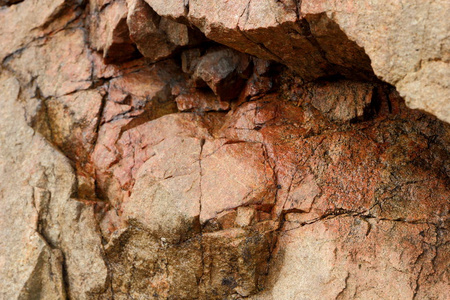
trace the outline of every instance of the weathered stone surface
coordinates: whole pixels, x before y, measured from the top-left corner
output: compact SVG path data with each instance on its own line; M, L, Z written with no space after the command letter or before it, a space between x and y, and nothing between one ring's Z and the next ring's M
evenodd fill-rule
M299 16L300 12L295 1L236 1L230 2L218 0L211 3L199 0L189 2L189 20L203 31L207 37L243 52L249 53L265 59L269 59L281 62L293 68L305 79L310 79L342 73L348 76L357 75L370 77L370 61L363 51L355 43L350 41L334 22L324 15L308 19ZM330 40L339 45L340 49L332 46ZM223 11L231 12L224 16ZM344 56L343 53L351 54Z
M449 288L449 268L450 126L425 113L407 108L395 88L374 76L395 84L410 104L429 97L428 108L446 114L448 51L446 42L445 3L396 3L378 0L366 4L353 1L220 1L95 0L81 3L69 1L51 3L29 0L21 2L1 1L0 19L18 27L15 36L8 26L1 29L0 126L0 299L303 299L444 299ZM19 24L15 18L27 17L31 9L43 11L41 20L32 15Z
M201 184L200 157L202 146L200 138L176 137L162 141L153 147L153 156L146 161L139 170L135 184L129 201L123 204L124 217L135 219L144 225L153 234L168 241L178 242L186 239L200 229L198 219L200 214L201 200Z
M89 57L89 51L85 44L84 32L80 29L69 29L58 32L47 40L37 41L22 51L11 57L7 64L16 74L19 79L25 84L35 82L42 97L45 98L52 96L62 96L80 90L89 88L92 84L92 66Z
M204 299L216 299L231 298L230 295L239 296L247 296L254 293L262 287L265 273L267 269L267 263L270 253L269 238L263 234L248 232L242 229L235 228L216 232L203 234L202 239L202 245L204 250L203 261L204 264L201 289L204 289Z
M310 99L312 106L320 111L334 121L350 121L355 119L364 117L364 114L368 114L370 106L374 97L375 89L373 85L365 83L360 83L348 81L338 81L338 82L321 85L312 89L312 94Z
M97 176L99 187L114 204L119 206L123 199L128 197L130 190L133 186L140 168L147 160L155 154L153 148L166 139L172 139L177 136L182 137L194 137L201 139L210 136L201 118L191 114L173 114L124 130L131 120L124 119L105 124L100 130L99 137L93 156L93 161L97 169ZM153 135L156 131L159 135ZM172 146L176 147L175 142Z
M443 165L426 163L432 155L442 162L447 160L448 127L444 126L440 131L443 139L435 146L443 150L427 150L430 140L429 132L422 137L406 122L395 123L388 112L393 110L399 115L408 116L411 122L425 122L419 128L434 128L431 120L414 115L404 107L395 95L390 95L390 100L375 97L371 100L378 103L377 113L365 122L348 127L347 123L334 123L314 108L314 100L310 102L310 95L318 95L319 100L323 87L319 85L312 88L307 94L303 88L297 90L292 84L288 88L289 99L296 101L289 105L281 103L270 97L247 103L231 113L217 135L248 142L264 142L270 160L275 162L276 177L279 187L275 209L276 214L293 211L299 223L307 223L327 215L339 212L363 213L389 219L404 219L410 221L439 220L441 214L446 215L448 210L445 198L449 196L447 170ZM344 96L348 87L344 81L339 93ZM366 87L361 85L358 92L364 94Z
M4 117L1 121L0 166L2 180L0 189L5 206L0 217L1 238L2 289L2 297L12 299L20 297L27 299L37 296L44 298L64 299L66 292L72 297L86 299L89 293L102 288L105 283L107 271L101 256L101 246L100 237L96 229L92 209L86 209L83 204L69 198L76 192L75 176L68 160L46 142L44 138L29 127L23 117L24 113L18 102L19 86L18 80L2 71L1 84ZM69 291L63 279L62 271L63 266L68 277ZM23 217L14 219L16 224L12 226L11 217L19 215Z
M90 16L89 14L90 25L89 29L90 45L93 49L103 52L103 60L108 63L126 61L131 59L137 55L136 47L132 41L127 23L127 4L126 0L114 1L110 3L101 3L104 1L92 0L90 2Z
M170 56L180 47L190 45L197 43L199 38L188 26L181 24L160 16L143 0L128 0L128 13L127 22L130 29L130 37L136 44L140 52L146 57L154 61L160 60Z
M28 280L25 284L18 298L21 299L32 299L38 297L45 297L53 299L66 299L67 295L64 287L63 268L62 266L63 262L63 256L60 250L56 249L52 249L47 245L42 250L34 269Z
M4 6L8 5L9 6L15 4L16 4L23 1L24 0L1 0L0 2L0 6Z
M38 231L38 222L39 216L33 204L34 187L25 185L27 168L21 168L15 161L25 161L28 154L24 142L28 143L32 141L33 130L26 125L24 121L18 126L15 116L23 113L19 106L15 102L18 96L20 87L16 79L2 72L0 79L0 97L2 101L2 111L5 115L0 122L0 174L2 179L0 187L0 195L2 199L2 207L0 214L0 297L7 299L17 299L21 293L27 294L26 289L44 290L55 286L55 291L59 288L63 288L63 282L57 278L53 281L49 280L48 274L44 268L51 268L48 264L50 260L43 260L44 255L53 259L50 248ZM31 284L33 272L38 273L42 272L42 284ZM27 161L30 163L30 156ZM12 216L22 216L17 218ZM50 286L46 285L47 281Z
M226 101L220 101L217 96L210 92L204 92L200 90L195 90L190 93L180 95L175 99L179 111L224 111L230 109L230 103Z
M448 95L449 50L448 35L450 23L445 20L450 10L450 5L445 1L434 1L430 3L411 3L400 5L394 1L377 0L369 4L350 1L268 1L207 1L197 0L189 1L189 11L184 10L184 0L171 0L165 5L160 1L147 1L152 7L162 15L177 18L183 17L202 30L208 38L236 49L262 58L275 60L285 64L296 70L299 75L308 80L320 77L341 74L350 78L355 76L371 78L371 65L376 75L397 87L400 93L412 108L420 108L432 113L443 120L449 121ZM171 11L172 6L178 8Z
M175 19L177 19L185 17L188 11L188 9L189 1L181 0L183 1L174 1L152 0L145 0L156 12L158 15L171 17Z
M173 61L168 60L149 66L144 66L133 72L119 76L111 80L109 84L108 94L103 115L104 122L125 118L131 118L140 116L141 120L149 121L167 114L173 113L177 111L172 90L178 88L183 78ZM136 118L135 122L143 122Z
M206 83L213 92L223 101L227 101L236 98L239 94L250 74L251 70L250 60L248 56L229 49L220 48L216 49L209 49L207 53L198 59L193 76L194 81L199 85Z
M254 204L261 205L273 205L275 198L275 183L273 177L273 171L265 156L264 148L262 144L252 143L242 143L211 142L207 141L202 152L201 163L202 180L201 187L202 192L200 220L202 223L214 217L219 213L227 209ZM217 195L221 195L220 203L217 200ZM247 158L245 160L240 160L241 155Z
M407 104L414 108L421 108L448 122L450 118L448 106L448 82L450 45L448 41L448 33L450 29L450 24L445 16L450 13L450 4L445 1L434 1L429 3L417 2L409 2L405 6L395 1L385 1L380 0L369 3L346 1L302 1L301 10L303 14L315 14L326 12L329 17L336 21L345 33L362 47L371 59L373 70L379 77L397 87L401 95L405 97Z
M409 73L400 81L396 85L400 93L406 98L408 106L414 109L421 109L430 113L447 122L450 120L450 101L447 99L450 99L450 81L446 79L450 78L450 69L449 62L437 61L431 61L427 62L422 62L420 70L413 73Z
M106 247L106 256L109 261L112 270L111 287L114 293L114 297L121 299L126 298L130 295L137 297L147 297L152 299L176 297L182 299L198 299L198 281L201 276L202 261L200 239L194 238L182 243L174 244L168 243L163 239L156 238L138 226L134 225L113 238Z
M33 0L31 1L24 1L0 10L0 24L5 24L0 31L0 61L2 61L9 55L23 48L35 39L40 38L53 31L59 30L64 27L67 23L74 20L79 13L76 8L82 3L78 0L73 0L41 1ZM7 1L11 3L14 1Z
M95 90L87 90L78 92L65 96L44 100L47 112L47 119L50 124L51 130L51 135L49 138L64 151L64 153L72 159L86 162L88 159L87 154L93 151L93 146L95 142L98 123L100 122L99 117L101 110L103 96L101 91Z
M393 298L446 299L446 295L437 291L449 287L448 274L448 262L434 267L431 259L435 256L440 262L449 253L445 244L449 237L448 228L443 230L436 225L426 224L411 224L400 222L348 217L336 217L288 231L280 239L280 258L271 268L278 280L274 281L273 287L264 295L256 296L252 299L388 299ZM437 286L435 280L442 280Z

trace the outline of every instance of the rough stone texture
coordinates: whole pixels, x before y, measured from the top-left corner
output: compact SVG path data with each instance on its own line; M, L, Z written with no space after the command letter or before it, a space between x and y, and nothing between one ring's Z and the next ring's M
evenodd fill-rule
M127 23L127 3L125 0L117 1L113 1L110 3L103 3L103 1L97 0L90 0L89 28L90 46L95 50L103 52L103 60L108 63L126 61L131 59L137 55L136 47L131 39L129 29Z
M20 80L25 84L35 84L38 91L37 97L46 98L52 96L62 96L76 91L82 89L88 89L92 84L92 66L89 57L89 51L85 44L84 35L82 29L68 29L57 33L44 42L40 40L14 55L7 61L6 65L15 72Z
M443 1L398 3L394 1L262 1L144 0L30 1L0 1L0 28L0 205L0 299L411 299L446 299L450 285L449 211L450 187L450 126L436 117L405 106L423 107L445 121L448 116L448 38L447 3Z
M202 176L202 182L201 186L202 192L200 222L204 222L214 217L220 212L237 207L251 205L273 205L275 198L274 192L275 188L273 171L265 156L264 149L262 144L245 143L231 143L229 144L219 141L219 143L205 143L201 158ZM220 201L217 201L217 195L222 195ZM244 160L241 159L242 156L247 158Z
M199 43L202 39L200 34L185 25L160 16L143 0L128 0L128 12L127 23L129 27L131 39L135 42L140 52L146 57L153 61L157 61L171 56L180 48L186 46L192 46Z
M0 24L3 24L0 33L0 59L2 62L5 58L18 50L26 48L33 40L44 38L47 34L58 31L66 26L70 22L74 20L80 12L77 7L82 3L77 0L63 0L51 1L53 0L43 1L33 0L31 1L23 1L9 7L0 9ZM10 3L13 1L7 1Z
M209 49L209 51L203 56L199 58L194 69L193 79L201 86L200 80L207 84L212 91L223 101L231 100L235 98L239 95L240 91L249 75L251 71L250 66L250 61L249 57L230 49Z
M212 93L199 90L195 90L190 93L180 95L175 99L179 111L224 111L229 110L230 106L229 102L220 100Z
M337 23L348 36L364 49L371 59L374 72L382 79L396 86L411 108L419 108L427 111L448 122L450 121L449 92L449 77L450 67L449 63L450 45L448 35L450 24L445 16L450 13L450 4L446 1L438 1L426 2L414 1L403 4L396 1L389 1L377 0L369 3L349 1L302 1L301 10L302 14L315 14L324 12Z
M19 3L20 2L24 0L1 0L0 2L0 6L8 6Z
M19 96L19 81L2 71L1 84L4 117L1 122L1 175L2 179L0 189L4 206L1 217L2 239L0 260L2 265L1 284L2 299L23 299L44 298L65 299L66 293L77 299L88 299L90 293L104 288L107 273L105 264L102 258L102 248L92 208L70 198L75 194L76 180L68 159L47 143L44 138L29 127L23 117L24 113L17 100ZM69 280L69 287L63 280L62 265Z
M276 265L278 281L276 281L270 291L252 299L407 299L415 297L419 299L447 299L446 293L438 290L443 287L439 281L448 275L448 262L444 264L445 268L435 271L432 263L433 259L442 262L448 257L448 229L443 231L439 226L427 224L410 224L401 222L355 217L338 217L287 231L280 239L281 255ZM380 240L386 241L380 244Z
M212 1L194 0L189 2L189 11L183 7L184 0L173 0L169 1L147 1L151 6L162 15L177 18L183 17L202 30L208 38L236 49L256 56L281 62L296 70L299 75L308 80L338 73L348 76L370 76L370 66L381 79L396 86L411 108L419 108L434 114L449 123L449 59L450 47L448 35L450 25L446 17L450 12L450 4L444 0L427 3L415 1L404 4L388 0L379 0L368 3L351 1L296 1L292 0L280 1L271 0L263 1L250 1L246 0L232 1L216 0Z

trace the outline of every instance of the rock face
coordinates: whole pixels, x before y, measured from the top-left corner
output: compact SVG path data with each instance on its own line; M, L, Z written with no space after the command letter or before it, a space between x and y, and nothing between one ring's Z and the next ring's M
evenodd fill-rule
M0 299L202 299L446 299L450 285L450 150L449 23L450 4L446 1L399 3L395 1L261 1L145 0L27 1L0 1L0 28L0 180Z

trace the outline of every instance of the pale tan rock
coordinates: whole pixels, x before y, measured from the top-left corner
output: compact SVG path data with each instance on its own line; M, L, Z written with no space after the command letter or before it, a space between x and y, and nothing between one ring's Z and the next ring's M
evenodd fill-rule
M396 85L397 88L402 96L405 97L407 105L411 108L416 109L420 109L430 113L442 120L450 123L450 80L447 79L450 78L450 63L442 61L431 61L427 62L423 62L420 69L415 72L409 73L400 81Z
M78 92L65 96L45 100L45 104L47 112L47 122L50 123L51 131L49 139L59 146L70 158L84 161L88 160L88 154L92 152L97 136L97 129L99 122L103 98L102 92L98 90L87 90Z
M338 81L332 83L320 84L313 89L310 99L312 105L326 115L332 120L337 121L346 122L364 117L365 113L367 113L372 102L374 94L375 86L371 84L348 81Z
M2 297L16 298L20 292L25 297L33 291L41 291L43 298L64 299L65 289L61 274L61 255L56 251L50 251L49 245L62 251L70 286L77 287L66 291L72 297L83 299L88 298L88 293L103 288L108 273L101 256L101 242L93 221L93 211L84 209L81 202L74 206L70 198L75 190L76 179L68 159L47 143L45 139L28 126L24 117L24 112L17 100L19 89L18 80L3 73L1 79L4 118L0 121L0 161L2 198L9 203L0 216L0 231L2 235L0 261L2 265L1 284ZM16 225L11 226L10 218L18 214L22 218L15 218ZM30 277L42 275L41 281L36 282L37 278Z
M435 230L424 224L410 224L402 222L384 221L346 217L339 217L332 219L324 220L289 231L279 239L283 249L271 270L278 273L269 291L260 296L256 295L253 299L378 299L421 297L434 297L438 299L445 299L447 295L435 293L434 279L449 272L445 264L434 270L430 260L437 252L446 251L444 247L436 252L434 247L423 246L428 243L432 245L439 244ZM439 288L450 285L447 278L439 283ZM448 231L440 239L448 240ZM380 240L384 241L381 245Z
M237 213L235 221L237 225L241 227L245 227L251 225L257 213L255 209L251 207L238 207L237 209Z
M396 86L411 107L424 109L444 120L449 120L447 87L448 83L449 53L448 33L450 29L450 24L445 16L449 14L450 6L446 1L434 1L430 3L420 3L412 2L402 6L395 1L378 0L370 3L347 1L304 1L299 4L293 1L226 1L220 0L210 1L194 0L189 2L189 11L187 17L190 22L202 30L208 38L243 52L284 63L296 71L304 78L309 79L338 74L350 77L373 79L371 68L379 78ZM185 14L181 10L172 14L161 9L161 13L175 18ZM183 7L183 0L172 0L165 8L173 6ZM162 2L154 1L149 5L160 6Z
M370 58L372 67L376 75L385 81L395 85L410 107L423 109L437 116L442 120L449 122L450 118L450 113L448 109L448 78L450 45L448 41L448 33L450 29L450 23L446 17L450 12L450 4L446 1L420 2L412 2L402 5L396 1L389 1L378 0L369 3L349 1L302 1L301 10L303 14L317 14L326 12L328 16L339 24L343 31L363 48Z
M156 235L169 241L183 241L199 229L198 217L200 213L201 202L201 181L200 164L201 140L197 138L183 137L170 137L153 147L153 155L140 168L130 199L123 204L123 217L133 219L143 224L148 230Z
M53 3L29 0L12 4L0 1L0 19L15 26L16 37L9 26L0 29L0 53L5 56L0 77L0 203L0 298L10 299L260 299L444 299L449 286L449 126L422 112L408 109L392 86L376 81L370 57L379 77L393 84L419 108L422 98L443 97L428 103L428 109L446 113L448 60L446 3L398 3L376 0L369 3L352 1L203 1L127 1L93 0L78 8L79 0ZM137 47L148 57L138 59ZM42 11L40 20L29 14ZM198 30L213 40L204 40Z
M21 81L25 84L34 81L37 85L42 97L46 98L52 96L62 96L80 90L88 89L91 86L92 66L89 56L89 51L85 44L85 39L84 32L80 29L68 29L57 33L53 36L45 43L39 41L34 43L10 59L7 64L18 76Z
M345 35L333 21L326 17L311 18L301 15L300 9L295 1L228 1L216 0L211 3L200 0L195 0L189 2L189 20L204 32L207 37L218 42L243 52L247 53L266 59L274 60L285 64L297 71L299 75L308 80L341 73L351 77L356 75L370 78L370 61L361 49ZM339 50L331 45L331 41L339 45ZM225 15L224 11L231 12Z
M7 24L7 26L2 26L0 33L0 61L2 61L9 55L26 46L35 39L45 36L49 31L61 29L70 21L74 19L76 15L73 11L69 13L68 9L75 9L81 2L77 0L60 0L54 1L50 0L46 1L33 0L31 1L24 1L0 10L0 24ZM51 22L58 23L53 27ZM62 17L61 15L64 12L68 13Z
M20 293L18 299L31 299L38 295L52 299L66 299L67 295L65 290L63 274L63 267L64 259L62 253L59 249L51 249L47 244L41 253L33 271Z
M168 1L160 0L145 0L155 11L158 15L163 16L170 17L175 19L179 19L185 17L187 13L189 1L185 0L172 0Z
M64 211L59 213L59 217L55 223L49 225L54 226L58 224L61 228L61 235L60 246L65 256L65 264L67 271L69 290L68 292L71 298L82 299L91 299L92 295L98 293L103 293L108 284L108 280L109 274L106 263L103 258L104 254L100 233L97 226L97 222L94 216L94 209L74 199L70 199L64 206Z
M201 186L202 194L200 218L201 223L213 218L219 213L225 210L245 205L254 204L271 204L274 200L274 190L273 171L264 156L263 145L256 143L243 143L219 144L206 141L202 154L201 159L202 181ZM219 203L216 201L217 195L221 195L221 199ZM242 156L247 158L244 160L239 159Z
M7 299L16 299L29 279L44 252L49 251L45 241L38 232L38 213L33 205L33 198L34 190L32 186L24 185L28 168L22 169L14 161L25 161L27 153L25 148L32 141L33 131L25 122L18 123L16 115L20 116L24 113L16 102L19 93L20 85L16 79L2 72L0 79L0 97L2 101L2 111L5 115L0 122L0 175L2 179L0 183L0 193L2 200L2 207L0 214L0 297ZM22 216L17 218L12 216ZM53 284L58 285L57 281Z

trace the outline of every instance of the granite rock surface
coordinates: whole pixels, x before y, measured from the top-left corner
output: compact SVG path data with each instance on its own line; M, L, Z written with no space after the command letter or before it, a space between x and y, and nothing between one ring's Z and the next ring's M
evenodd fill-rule
M448 1L349 1L101 0L79 1L75 0L0 0L0 204L0 299L283 299L447 299L450 286L450 89Z

